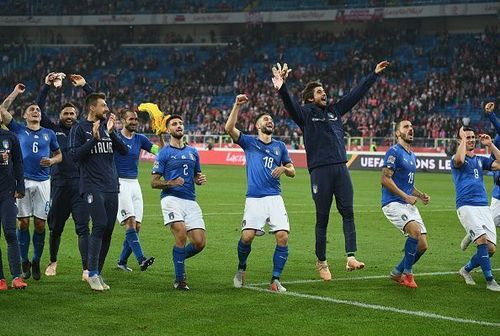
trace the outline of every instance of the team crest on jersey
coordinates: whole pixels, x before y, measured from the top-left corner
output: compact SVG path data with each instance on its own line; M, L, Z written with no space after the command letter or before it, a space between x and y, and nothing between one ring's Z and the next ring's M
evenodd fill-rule
M9 141L6 139L5 138L2 142L2 144L3 148L7 150L8 148L9 150L10 145Z
M280 155L280 152L278 148L275 148L274 153L277 157L278 156Z
M49 136L46 132L45 134L44 132L43 137L45 141L49 141Z
M401 217L402 220L405 221L409 218L407 216L403 214Z
M153 169L158 169L159 167L159 162L157 161L155 161L153 165Z
M191 153L189 153L189 156L192 161L195 161L195 158L193 154Z
M127 215L127 211L124 209L122 209L121 212L121 216L124 217Z
M478 160L478 164L481 169L482 167L482 161L480 160Z
M394 164L396 159L395 157L391 155L391 156L388 157L387 162L387 163L392 164Z
M312 184L312 190L314 194L317 194L318 190L318 185L314 184L313 186Z
M87 196L87 203L89 204L93 203L93 194L89 193Z

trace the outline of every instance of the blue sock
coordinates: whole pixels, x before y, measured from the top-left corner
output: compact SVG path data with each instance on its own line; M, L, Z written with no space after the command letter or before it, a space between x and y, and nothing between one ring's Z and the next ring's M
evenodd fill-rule
M32 261L39 262L41 258L43 252L45 241L45 230L44 230L40 233L35 230L32 239L34 247L33 257Z
M251 251L251 244L244 244L240 239L238 242L238 247L237 247L239 263L238 268L240 270L246 270L247 259Z
M414 261L413 265L414 264L416 264L421 257L425 252L417 251L416 254Z
M176 278L176 281L180 281L184 280L185 266L184 262L185 260L186 251L185 247L181 248L174 246L173 249L173 259Z
M122 247L122 250L120 254L119 260L119 264L124 265L126 265L129 257L131 255L132 251L127 240L128 239L124 239Z
M273 259L273 270L272 275L273 279L276 278L280 279L279 278L282 272L288 257L289 252L288 251L288 246L282 246L276 245L274 254Z
M464 267L467 272L471 272L472 270L480 265L479 258L480 260L479 251L479 246L477 246L477 251L471 258L468 263Z
M185 254L186 252L185 259L192 257L200 252L200 250L197 250L192 243L189 243L185 248Z
M412 273L412 267L414 263L415 258L418 244L418 239L409 236L406 241L405 246L404 266L403 273Z
M98 271L90 271L89 269L89 277L95 276L100 274L99 273Z
M403 272L404 268L404 264L405 260L404 255L400 262L395 268L393 272L393 273L397 274L401 274Z
M126 230L126 236L125 234L126 239L136 258L139 264L144 260L144 256L137 232L134 228L132 228Z
M477 246L477 249L478 261L486 280L489 281L493 280L493 278L490 259L488 252L488 244L482 244Z
M30 243L30 234L29 229L24 230L18 229L17 228L16 232L19 245L21 259L23 263L24 262L29 261L28 256L29 247Z

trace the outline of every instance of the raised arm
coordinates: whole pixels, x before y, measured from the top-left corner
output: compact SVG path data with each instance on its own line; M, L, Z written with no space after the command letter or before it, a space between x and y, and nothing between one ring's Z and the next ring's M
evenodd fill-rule
M336 111L342 115L343 115L350 111L363 97L375 82L382 71L389 66L389 62L383 61L378 63L374 71L367 76L353 89L344 97L334 104Z
M248 98L245 94L241 94L236 97L235 102L232 109L227 121L225 125L225 129L226 133L230 135L234 142L238 141L238 140L240 136L240 131L236 128L236 124L241 106L247 102L248 102Z
M82 76L78 74L71 74L70 77L70 79L75 87L82 87L82 88L87 95L93 92L93 88L87 83L85 78Z
M453 163L456 169L460 167L464 164L465 160L466 150L466 141L467 141L463 127L461 127L459 133L460 140L459 142L459 146L457 146L457 150L456 153L453 158Z
M18 95L24 93L25 91L25 85L20 83L15 86L15 87L11 94L0 104L0 112L2 115L2 120L5 126L9 125L12 120L12 116L8 111L8 110Z
M304 123L304 114L300 105L292 96L288 90L285 84L286 79L291 69L289 69L286 63L282 66L277 62L277 66L272 68L273 75L272 79L273 85L278 91L278 93L283 102L285 109L298 126L302 127Z
M494 144L490 136L486 134L481 134L479 135L481 144L489 148L490 151L495 158L491 166L491 170L500 170L500 151Z
M37 100L37 104L41 111L41 120L40 124L42 127L54 130L58 126L52 122L48 116L45 111L46 100L51 86L56 77L55 73L51 72L45 77L45 81L40 90Z
M494 112L494 108L495 106L493 102L490 102L485 105L485 113L487 114L488 118L495 128L497 135L500 135L500 122L496 116Z

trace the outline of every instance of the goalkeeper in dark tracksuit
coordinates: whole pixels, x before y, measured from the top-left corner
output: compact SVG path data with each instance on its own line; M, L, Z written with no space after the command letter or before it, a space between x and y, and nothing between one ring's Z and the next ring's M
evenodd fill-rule
M306 85L302 95L304 105L300 105L293 99L284 82L290 70L285 66L279 65L273 68L273 83L283 101L285 108L293 119L302 130L307 157L308 168L310 173L312 194L316 209L316 243L315 250L317 258L316 265L321 278L325 281L331 280L331 275L326 258L326 236L330 210L334 195L337 208L343 219L343 227L347 260L346 269L350 271L363 268L365 264L355 259L354 255L357 249L353 205L353 188L347 166L347 158L344 141L344 133L342 121L342 116L358 103L375 82L382 71L390 64L386 61L377 64L375 71L366 77L350 92L336 103L328 103L325 90L320 82L311 82Z

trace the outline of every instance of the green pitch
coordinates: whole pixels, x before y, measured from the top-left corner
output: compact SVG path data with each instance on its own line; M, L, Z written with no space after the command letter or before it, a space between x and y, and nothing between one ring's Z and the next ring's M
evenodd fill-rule
M231 282L237 266L236 250L246 190L244 167L204 166L209 183L198 189L198 200L203 210L208 232L208 245L201 254L185 262L190 292L177 292L171 287L174 275L171 259L172 235L162 224L158 191L149 187L150 163L142 163L140 179L144 192L145 215L140 236L145 253L156 257L156 263L142 274L132 257L128 262L135 272L127 273L114 269L124 237L124 229L117 224L103 275L111 288L109 292L93 293L86 283L80 281L81 271L73 222L68 222L62 239L57 277L42 276L41 281L28 280L29 287L23 291L0 292L0 335L138 335L397 335L500 335L500 293L487 291L482 273L473 274L478 286L469 287L454 273L469 259L475 248L462 252L458 246L465 232L458 221L454 207L454 189L450 175L418 173L415 185L431 195L431 205L419 207L429 232L429 251L414 268L419 289L413 290L398 286L386 277L390 270L401 259L404 238L384 217L380 209L380 172L352 172L355 194L355 209L358 237L358 258L366 263L366 269L349 273L345 271L344 245L340 217L333 208L329 226L328 257L334 279L328 283L319 282L314 266L314 207L310 195L309 176L306 170L299 169L295 179L282 178L283 194L291 223L290 256L281 279L288 290L287 295L267 292L271 271L275 237L268 235L256 239L252 247L246 278L248 284L256 284L253 288L234 289ZM0 243L4 260L4 271L8 274L5 243L3 236ZM48 262L48 237L42 262L43 270ZM493 269L500 268L499 255L492 258ZM492 178L486 177L490 191ZM500 269L496 273L500 279Z

